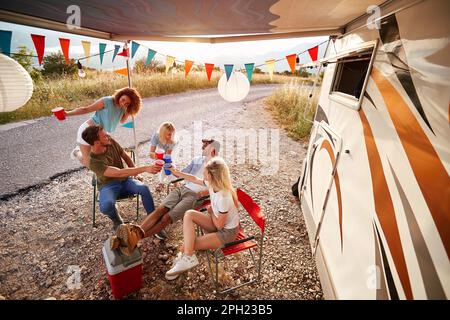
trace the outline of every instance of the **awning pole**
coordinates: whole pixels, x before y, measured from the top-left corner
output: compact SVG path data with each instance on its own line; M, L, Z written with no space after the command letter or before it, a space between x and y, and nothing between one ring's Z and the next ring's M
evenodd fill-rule
M135 118L136 117L132 116L132 125L134 141L135 162L135 164L137 167L139 163L138 150L138 146L136 134L135 123ZM132 86L131 72L129 60L130 57L128 56L126 60L127 71L128 81L128 87L131 88ZM127 48L127 44L129 43L129 39L125 45L125 48Z

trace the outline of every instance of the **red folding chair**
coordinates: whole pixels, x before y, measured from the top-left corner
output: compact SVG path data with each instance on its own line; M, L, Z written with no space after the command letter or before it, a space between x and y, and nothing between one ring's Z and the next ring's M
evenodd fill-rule
M223 248L215 250L206 250L209 270L216 286L216 290L219 294L223 294L249 284L259 281L261 273L262 265L263 242L264 236L266 218L261 212L260 207L254 202L250 196L240 189L237 189L238 200L259 229L259 235L255 236L253 235L247 236L240 224L239 232L235 241L226 244ZM250 254L257 272L257 276L254 278L248 281L220 291L219 290L220 285L218 276L219 258L231 255L245 250L247 250ZM215 273L214 275L211 265L210 256L214 257L215 269ZM258 259L256 259L252 251L254 250L258 255Z

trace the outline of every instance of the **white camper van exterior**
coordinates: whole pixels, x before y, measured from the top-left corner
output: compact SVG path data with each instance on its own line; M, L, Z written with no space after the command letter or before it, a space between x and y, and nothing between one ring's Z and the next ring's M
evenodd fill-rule
M326 67L310 140L299 183L299 190L301 205L326 298L347 299L450 299L450 110L450 0L429 0L424 1L395 1L383 7L379 28L367 25L367 17L352 22L345 28L345 34L330 42L324 60Z

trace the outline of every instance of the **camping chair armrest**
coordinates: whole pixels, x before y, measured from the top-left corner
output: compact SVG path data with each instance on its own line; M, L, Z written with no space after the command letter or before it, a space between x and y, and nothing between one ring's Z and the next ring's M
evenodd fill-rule
M170 185L171 184L177 183L184 180L184 178L178 178L178 179L170 181L168 184Z
M197 200L198 202L202 201L202 202L209 199L210 198L209 193L208 195L201 197Z
M229 247L235 245L246 242L250 240L254 240L256 238L253 236L249 236L251 237L248 237L244 239L238 240L231 242L225 244L223 248Z

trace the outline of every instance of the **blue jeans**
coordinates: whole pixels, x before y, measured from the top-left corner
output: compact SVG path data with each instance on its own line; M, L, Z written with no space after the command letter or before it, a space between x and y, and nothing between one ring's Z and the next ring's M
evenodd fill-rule
M137 194L141 195L142 202L148 215L149 214L154 211L155 208L152 196L148 186L137 180L130 177L125 180L112 182L102 187L99 194L99 201L100 211L111 219L115 223L121 223L122 220L116 209L116 201L119 196L125 196Z

